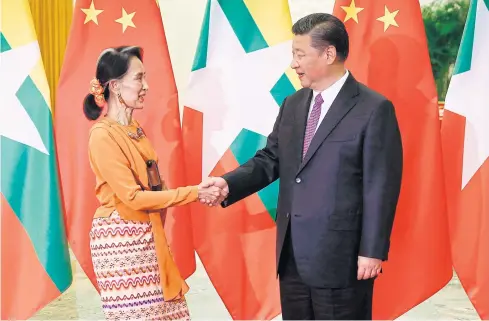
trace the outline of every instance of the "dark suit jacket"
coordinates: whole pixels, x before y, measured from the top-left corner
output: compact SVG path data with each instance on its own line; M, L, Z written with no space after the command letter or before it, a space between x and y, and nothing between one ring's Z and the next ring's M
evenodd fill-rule
M350 75L317 130L303 161L301 157L308 111L312 97L312 90L303 88L284 100L272 131L268 138L266 146L245 164L223 176L229 186L230 193L222 205L228 206L260 190L280 177L280 188L277 212L277 269L289 221L291 225L292 243L298 271L304 282L310 286L330 288L350 286L356 280L358 255L386 260L388 255L389 241L400 190L402 171L402 144L394 107L389 100L358 82Z

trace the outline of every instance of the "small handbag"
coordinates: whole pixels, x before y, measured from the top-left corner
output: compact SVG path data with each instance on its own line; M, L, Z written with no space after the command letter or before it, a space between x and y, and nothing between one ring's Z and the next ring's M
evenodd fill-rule
M148 185L151 191L162 191L163 189L163 183L162 183L158 167L158 164L153 160L148 160L147 162L146 160L147 169L148 181Z

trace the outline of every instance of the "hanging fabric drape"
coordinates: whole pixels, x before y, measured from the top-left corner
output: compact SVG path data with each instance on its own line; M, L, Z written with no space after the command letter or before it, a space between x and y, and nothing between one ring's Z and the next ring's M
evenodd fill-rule
M29 0L31 10L39 44L45 70L50 90L51 106L54 112L56 91L61 68L70 30L73 12L73 0Z

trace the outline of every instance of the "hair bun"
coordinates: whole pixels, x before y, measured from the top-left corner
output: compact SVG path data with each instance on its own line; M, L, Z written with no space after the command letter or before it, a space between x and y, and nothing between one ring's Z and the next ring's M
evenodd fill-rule
M90 94L94 96L95 102L98 107L103 108L105 104L104 91L104 89L97 78L93 78L90 83L90 91L89 89Z

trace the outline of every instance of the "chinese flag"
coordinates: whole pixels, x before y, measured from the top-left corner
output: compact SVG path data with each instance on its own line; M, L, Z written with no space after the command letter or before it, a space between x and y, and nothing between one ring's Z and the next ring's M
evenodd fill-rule
M395 106L401 131L404 154L404 166L401 193L394 224L388 261L384 265L383 272L376 282L374 293L374 319L393 319L406 312L444 287L452 277L442 162L440 127L436 89L433 77L419 0L337 0L334 9L334 15L344 21L350 36L350 55L347 61L347 67L358 80L389 98Z
M96 63L101 51L108 47L127 45L141 46L144 51L143 61L147 74L149 89L144 110L133 115L140 122L146 134L151 140L158 154L160 172L170 189L185 185L185 170L182 159L183 152L177 90L175 83L160 12L156 0L78 0L75 7L73 21L57 92L55 122L62 188L65 203L67 231L70 244L80 264L91 280L96 286L89 246L89 232L93 215L98 203L95 197L95 178L89 166L87 147L89 128L94 124L85 118L82 107L83 99L88 92L90 80L95 76ZM190 215L187 207L176 207L168 210L165 228L175 260L184 278L190 276L195 270L195 258L191 233Z

